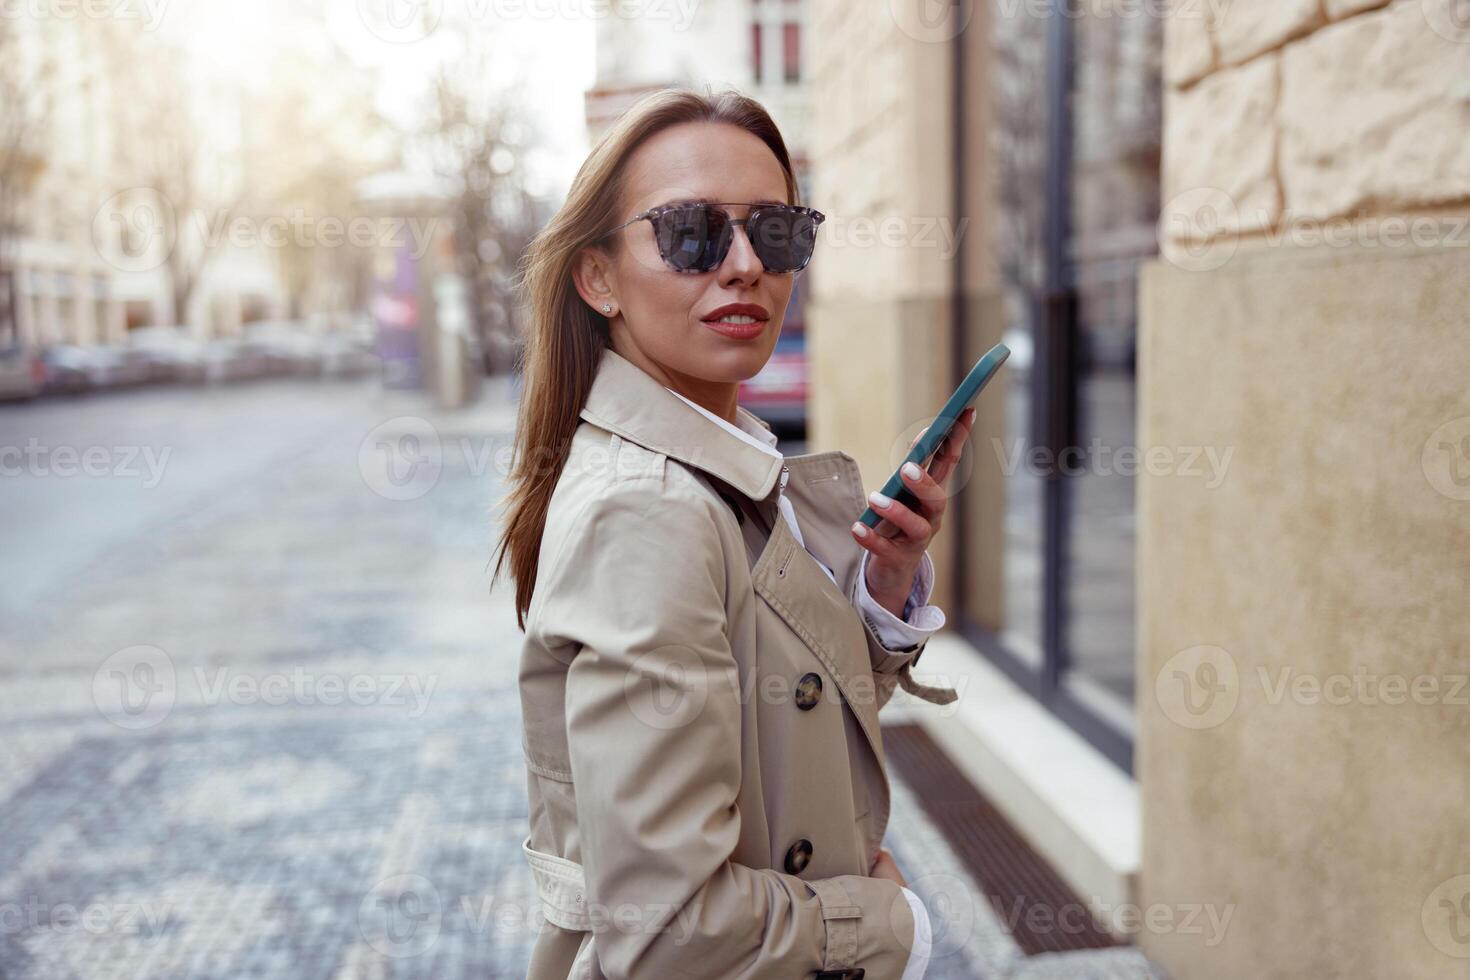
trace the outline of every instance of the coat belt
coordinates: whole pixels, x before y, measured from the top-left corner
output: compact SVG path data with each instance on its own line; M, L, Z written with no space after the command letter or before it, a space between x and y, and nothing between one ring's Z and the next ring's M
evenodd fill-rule
M901 670L898 676L899 686L912 695L932 703L941 704L948 704L958 699L958 692L951 688L923 684L912 677L911 670Z

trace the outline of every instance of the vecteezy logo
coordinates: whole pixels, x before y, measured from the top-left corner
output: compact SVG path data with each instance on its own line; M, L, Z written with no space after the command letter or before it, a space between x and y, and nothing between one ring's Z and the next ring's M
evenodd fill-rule
M1462 44L1470 44L1470 0L1421 0L1421 9L1426 20L1434 32L1449 41Z
M966 28L973 16L974 0L920 0L916 3L911 0L888 0L888 10L894 22L905 35L923 43L943 43L951 40Z
M382 880L366 894L359 906L358 919L360 933L373 948L384 955L396 958L417 956L428 950L436 942L441 928L442 902L437 889L428 879L416 874L400 874Z
M1158 231L1158 242L1161 254L1168 262L1186 271L1205 272L1221 268L1232 259L1237 249L1237 242L1230 232L1239 226L1238 208L1229 194L1219 188L1201 187L1186 191L1172 198L1161 210Z
M1443 882L1432 891L1421 907L1422 924L1426 936L1436 949L1454 958L1470 958L1470 873L1453 877Z
M362 22L373 35L384 41L396 44L407 44L423 40L436 30L443 16L443 0L357 0L358 14Z
M1470 500L1470 415L1452 420L1442 425L1431 434L1422 448L1421 465L1429 484L1443 496L1456 500Z
M372 491L387 499L401 501L420 498L435 486L442 470L443 456L441 441L436 429L428 420L414 416L402 416L387 421L374 428L362 441L359 452L359 468L365 482Z
M624 678L624 700L633 715L650 728L664 731L677 730L688 726L700 717L708 701L712 679L693 648L681 646L664 646L640 655Z
M1239 674L1233 657L1220 646L1201 645L1182 650L1171 657L1157 673L1155 687L1156 699L1167 718L1183 727L1194 729L1213 728L1223 723L1233 714L1239 698Z
M172 203L162 194L152 188L138 187L119 192L103 203L94 216L92 231L94 249L102 260L123 272L145 272L159 267L167 261L176 243L177 217Z
M973 883L959 876L944 872L924 874L909 882L908 888L919 895L929 915L930 924L928 938L932 960L937 960L958 952L968 944L978 925L979 917L976 902L976 892ZM900 918L899 906L908 904L901 895L890 908L890 919L896 929Z
M136 730L150 728L165 719L175 704L177 693L177 680L174 665L166 652L156 646L138 645L119 650L106 658L93 674L93 701L102 716L122 729Z

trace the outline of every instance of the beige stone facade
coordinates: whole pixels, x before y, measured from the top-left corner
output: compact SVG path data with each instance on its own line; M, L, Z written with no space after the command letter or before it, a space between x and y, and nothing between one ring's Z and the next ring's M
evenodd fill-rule
M1215 489L1166 475L1142 476L1138 496L1139 669L1136 774L1142 800L1142 905L1205 908L1232 916L1220 942L1181 930L1141 933L1144 950L1178 980L1245 977L1463 977L1470 954L1470 835L1464 815L1470 788L1466 587L1470 587L1470 320L1470 29L1454 0L1235 2L1214 18L1172 20L1167 33L1163 254L1141 286L1139 445L1208 445L1234 452L1228 477Z
M1326 5L1334 19L1322 21L1316 4L1234 2L1224 8L1217 24L1193 1L1184 4L1193 14L1172 19L1167 30L1164 194L1165 244L1283 230L1294 234L1314 222L1456 209L1470 200L1470 141L1467 137L1466 80L1470 78L1470 26L1454 0L1403 0L1389 5L1345 2ZM1264 12L1253 21L1247 14L1258 7Z
M983 4L970 11L964 39L974 48L968 62L967 89L975 114L969 127L968 222L955 220L951 33L946 24L893 16L888 5L855 5L837 0L813 0L810 5L813 74L811 147L814 203L829 215L819 243L820 257L808 271L808 351L812 374L808 432L813 450L839 446L854 454L870 487L881 486L953 386L952 301L958 255L963 253L965 352L971 362L1000 337L1002 326L990 229L993 173L980 150L988 134L986 90L989 29ZM971 495L981 509L966 516L973 535L999 542L1004 497L996 473L976 472L976 480L996 479L992 492ZM971 569L972 594L985 603L988 619L999 619L999 546L993 567ZM952 585L953 541L944 540L931 549L939 573L934 601L944 602ZM976 436L1003 435L1003 397L998 393L982 406Z

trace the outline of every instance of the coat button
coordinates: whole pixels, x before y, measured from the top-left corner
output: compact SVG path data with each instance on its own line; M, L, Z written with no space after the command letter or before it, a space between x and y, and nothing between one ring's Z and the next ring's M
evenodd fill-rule
M813 850L813 846L810 840L803 838L792 844L785 856L784 866L786 871L791 874L800 874L809 863Z
M822 680L820 675L814 672L808 672L799 679L794 691L796 704L800 710L808 710L816 706L820 699L822 688Z

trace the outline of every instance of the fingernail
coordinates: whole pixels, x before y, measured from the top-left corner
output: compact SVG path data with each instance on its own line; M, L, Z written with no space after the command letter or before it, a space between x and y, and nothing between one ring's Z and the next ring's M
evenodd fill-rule
M853 531L860 537L866 537L869 532L868 528L860 522L856 522L852 527Z
M912 462L907 462L902 468L903 473L908 477L915 480L919 479L921 475L921 471L918 465Z
M875 490L870 493L869 500L876 507L880 509L887 509L891 504L893 500L880 492Z

